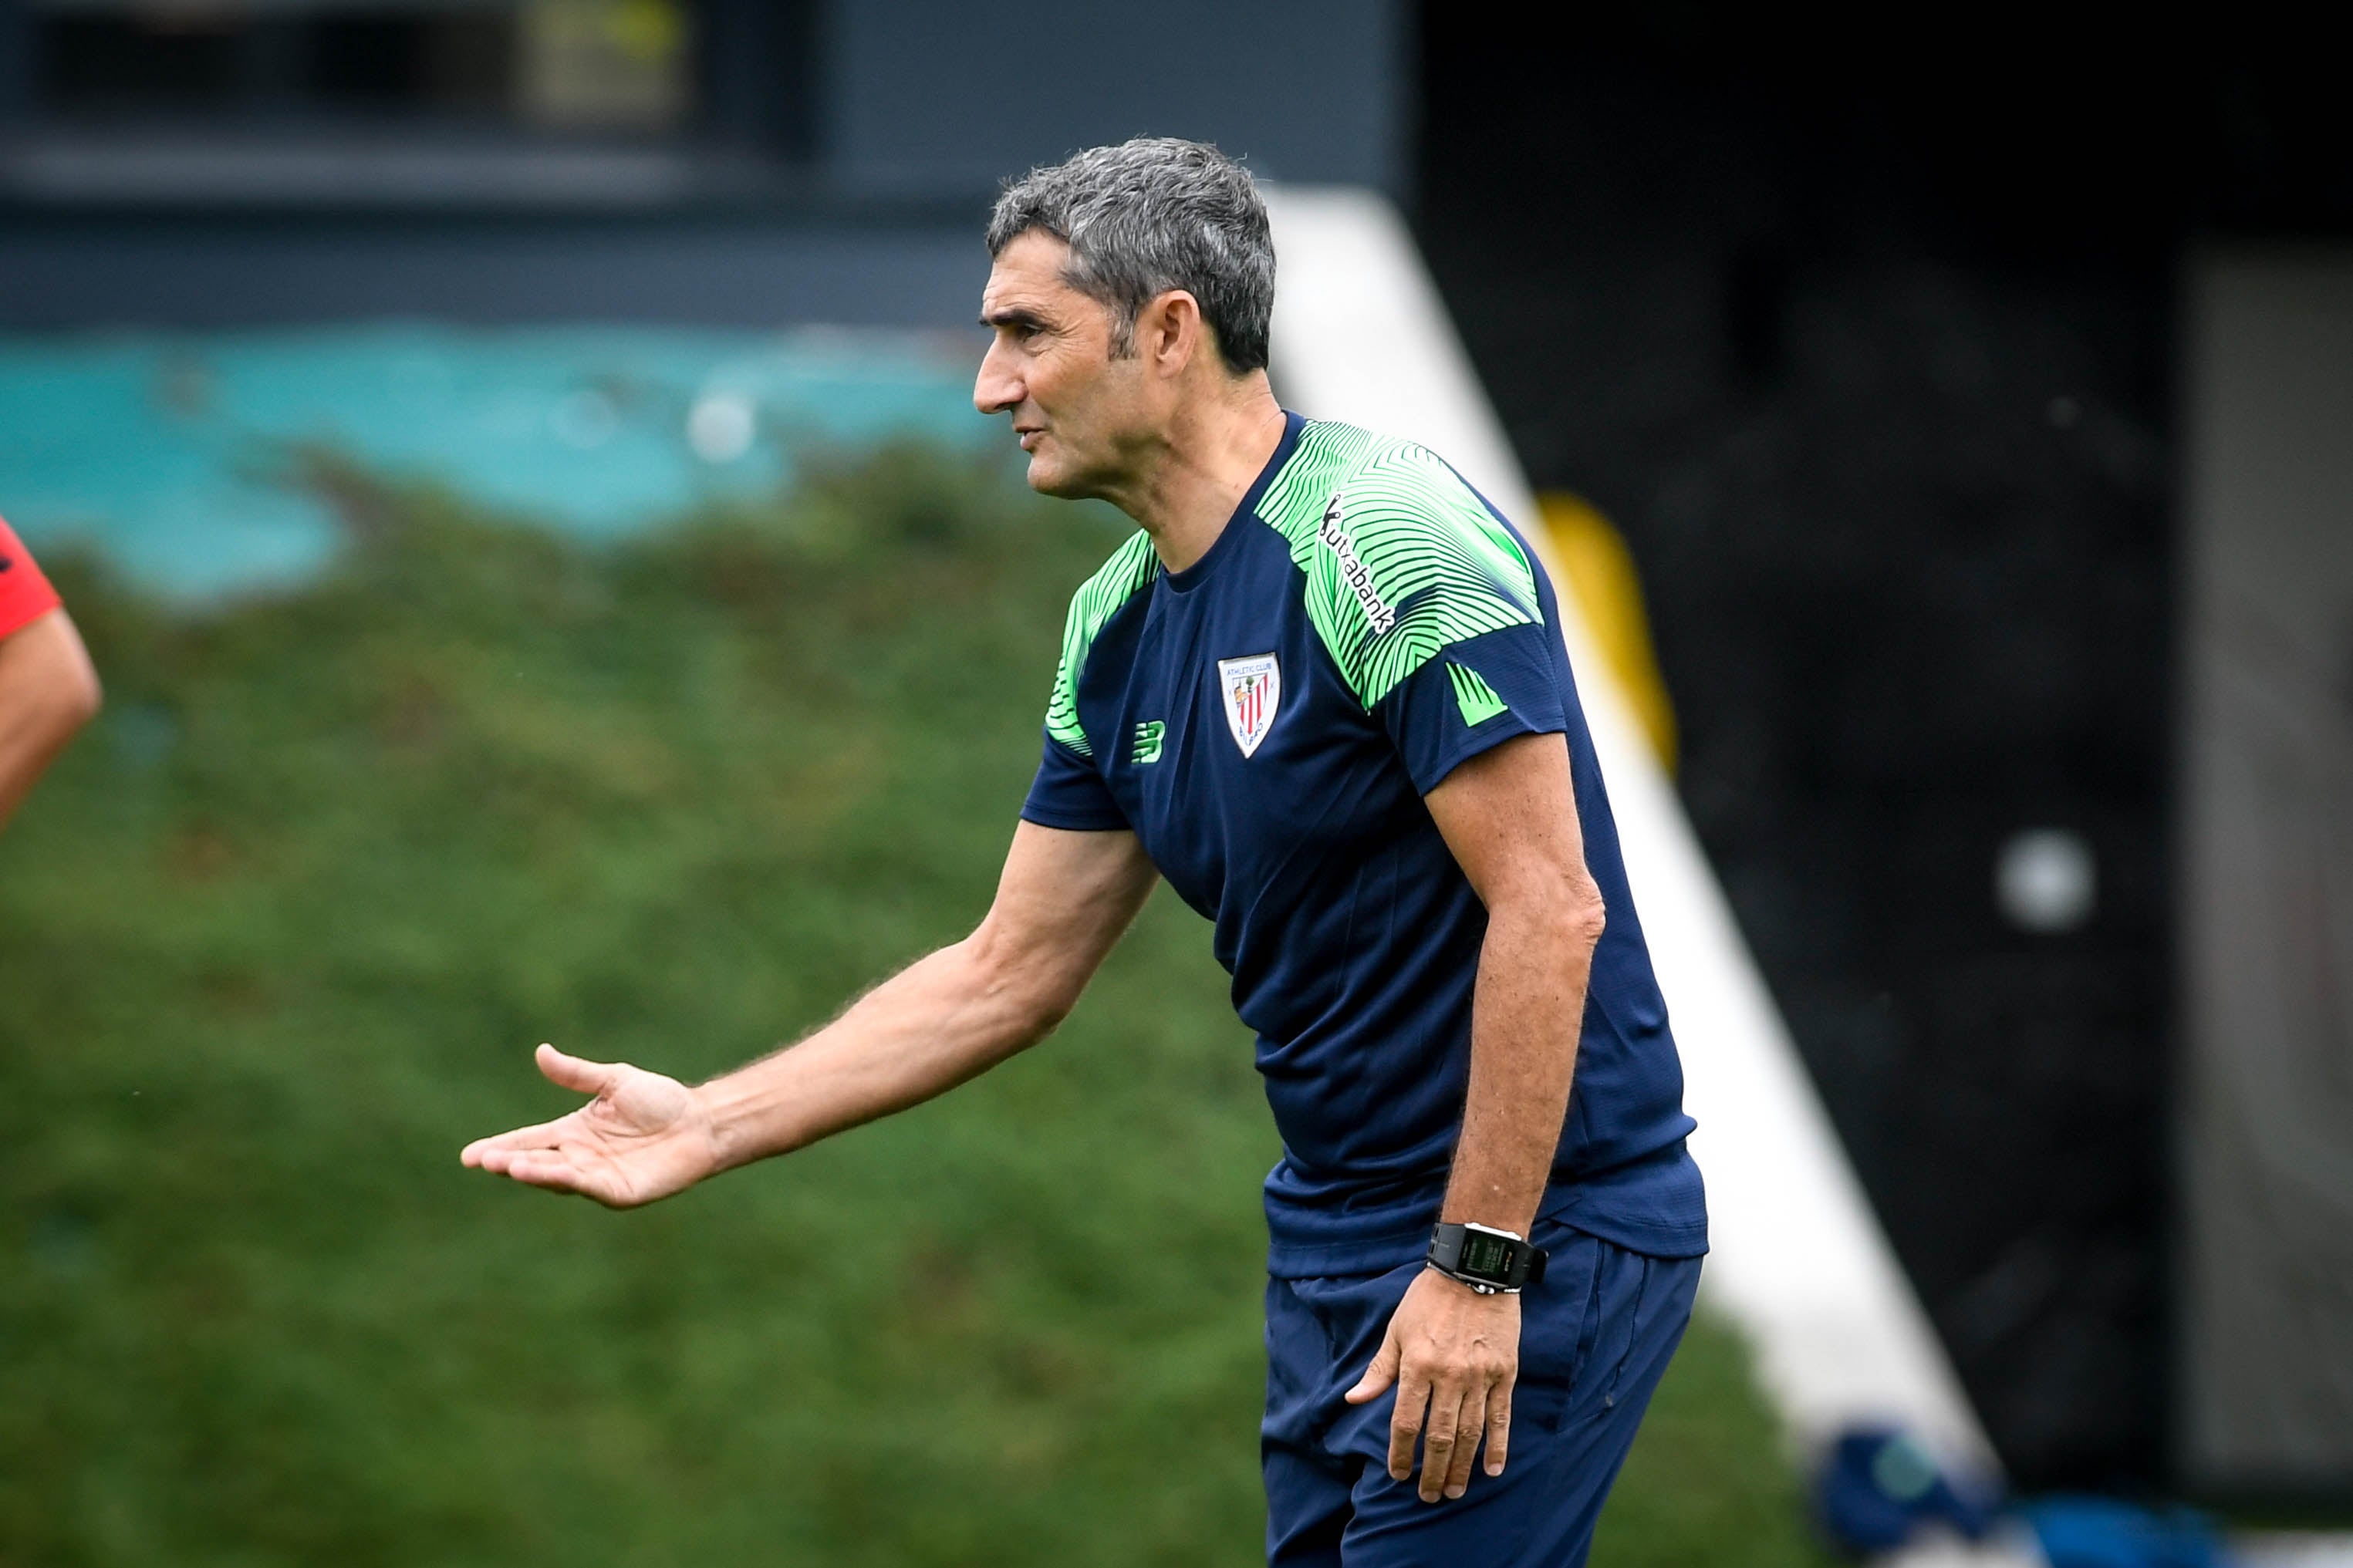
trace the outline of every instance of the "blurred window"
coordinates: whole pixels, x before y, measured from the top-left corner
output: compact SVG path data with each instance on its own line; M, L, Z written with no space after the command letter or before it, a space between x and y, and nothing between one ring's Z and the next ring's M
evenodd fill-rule
M391 121L518 132L669 137L697 129L699 10L686 0L16 0L30 10L32 105L40 121L66 126L195 121L215 125L298 117L331 121Z

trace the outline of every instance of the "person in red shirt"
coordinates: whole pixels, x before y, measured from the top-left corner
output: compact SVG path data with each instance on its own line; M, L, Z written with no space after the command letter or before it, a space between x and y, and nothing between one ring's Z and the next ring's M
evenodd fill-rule
M4 520L0 520L0 828L4 828L38 777L75 732L97 712L100 700L100 686L83 643L51 584Z

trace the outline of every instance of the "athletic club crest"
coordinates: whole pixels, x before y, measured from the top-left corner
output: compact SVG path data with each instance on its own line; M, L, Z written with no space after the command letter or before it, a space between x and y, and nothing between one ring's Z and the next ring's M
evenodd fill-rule
M1245 759L1252 755L1265 738L1277 714L1282 693L1281 674L1275 653L1219 660L1220 689L1229 729Z

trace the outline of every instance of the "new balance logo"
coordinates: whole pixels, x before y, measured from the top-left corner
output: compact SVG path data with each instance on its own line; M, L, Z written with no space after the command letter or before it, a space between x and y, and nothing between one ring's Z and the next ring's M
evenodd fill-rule
M1132 765L1145 765L1158 761L1162 753L1166 722L1160 721L1141 721L1135 726L1131 758Z

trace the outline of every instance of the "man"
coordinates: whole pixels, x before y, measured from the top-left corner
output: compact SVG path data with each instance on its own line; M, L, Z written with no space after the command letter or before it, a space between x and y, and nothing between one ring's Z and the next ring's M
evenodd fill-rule
M1146 139L1084 153L1009 187L992 216L977 407L1008 416L1040 492L1109 500L1143 525L1071 601L1039 766L989 912L970 937L916 963L799 1044L701 1087L541 1048L542 1070L596 1100L560 1121L470 1144L465 1162L532 1184L629 1205L926 1100L1040 1039L1066 1014L1160 873L1215 929L1286 1149L1267 1182L1269 1386L1261 1444L1273 1563L1581 1563L1600 1503L1688 1316L1705 1228L1679 1074L1562 645L1555 595L1528 545L1440 460L1419 447L1284 413L1265 377L1274 260L1264 207L1243 170L1205 145Z
M96 713L100 700L100 687L80 638L50 584L5 520L0 520L0 829L5 827L33 785L74 733Z

